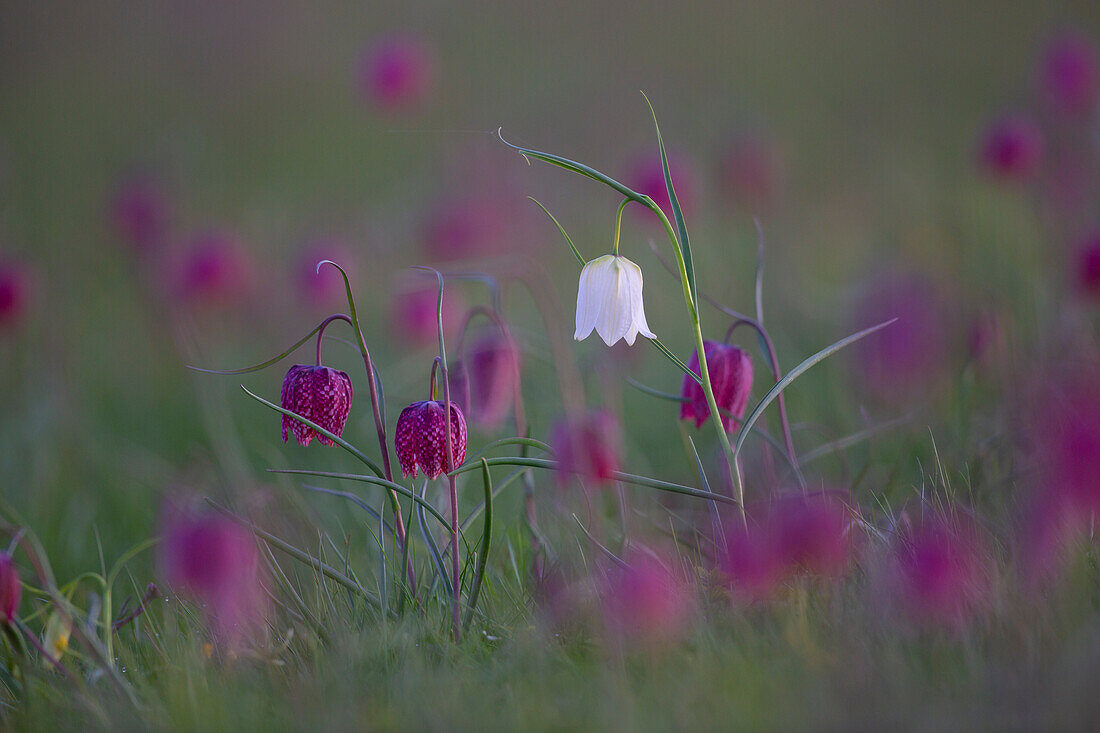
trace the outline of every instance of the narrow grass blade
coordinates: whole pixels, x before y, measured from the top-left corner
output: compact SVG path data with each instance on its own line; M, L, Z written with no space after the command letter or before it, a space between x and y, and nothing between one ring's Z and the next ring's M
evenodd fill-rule
M486 459L482 458L480 461L482 469L485 499L484 520L484 528L477 560L477 564L468 599L468 603L465 618L463 622L463 635L467 633L476 607L484 575L491 540L492 524L492 510L493 488L490 470Z
M504 140L501 127L498 131L498 138L507 146L518 152L525 157L532 157L573 172L609 186L623 195L641 203L644 197L623 184L596 170L583 164L552 154L521 147Z
M664 355L671 361L685 374L692 378L697 384L702 385L702 381L701 377L689 368L657 338L647 339Z
M225 375L233 375L249 373L259 371L275 364L288 356L304 344L320 330L323 324L318 324L315 328L308 333L301 339L277 356L262 363L237 369L227 370L218 370L208 369L187 365L187 369L202 373Z
M379 478L364 475L318 471L303 469L268 469L269 472L296 475L304 475L327 478L356 481L386 487L413 500L424 507L446 527L450 526L449 522L428 502L419 497L416 493L401 485Z
M548 209L540 202L532 197L528 196L528 199L535 203L551 220L555 225L572 251L577 260L582 267L587 263L574 244L566 231L563 227Z
M449 578L448 573L439 549L431 533L427 528L424 516L424 508L428 503L424 497L426 495L427 481L423 483L422 495L415 508L415 512L421 534L428 547L437 578L442 582L446 597L450 598L453 594L453 587ZM445 521L444 525L450 527Z

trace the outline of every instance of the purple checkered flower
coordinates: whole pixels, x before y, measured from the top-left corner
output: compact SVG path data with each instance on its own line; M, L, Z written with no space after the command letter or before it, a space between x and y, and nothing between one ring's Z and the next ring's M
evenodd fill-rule
M353 394L351 382L347 373L326 366L295 365L286 373L281 394L281 406L306 418L338 436L342 435L348 416ZM291 429L300 445L307 447L315 436L324 445L333 445L333 441L293 418L284 415L282 419L282 441L287 442Z
M433 479L461 464L465 458L467 446L467 428L465 419L459 407L452 400L450 418L450 434L454 465L450 466L447 461L447 448L444 438L446 430L446 418L444 402L436 400L415 402L404 409L399 417L395 431L395 449L404 477L415 477L419 468L428 478Z
M749 355L738 347L707 340L703 344L711 384L718 407L730 414L721 414L723 426L727 432L732 432L744 414L752 384L753 368ZM681 405L680 419L694 419L698 428L711 416L703 389L695 380L685 374L682 382L681 397L685 400ZM694 352L687 365L697 376L701 372L698 352Z

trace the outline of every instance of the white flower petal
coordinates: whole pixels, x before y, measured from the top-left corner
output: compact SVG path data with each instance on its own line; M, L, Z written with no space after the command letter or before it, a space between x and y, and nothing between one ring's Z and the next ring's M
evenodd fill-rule
M582 270L579 281L574 339L580 341L588 337L594 329L599 310L599 305L593 296L592 289L593 269L597 261L593 260L585 265Z

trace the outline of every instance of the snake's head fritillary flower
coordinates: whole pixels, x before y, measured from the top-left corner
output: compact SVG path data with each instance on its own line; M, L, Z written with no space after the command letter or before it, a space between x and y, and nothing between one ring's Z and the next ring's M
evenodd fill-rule
M635 162L629 179L635 191L649 196L664 212L671 222L674 217L664 175L662 162L659 155L647 153ZM684 212L689 212L694 208L695 192L695 178L691 167L686 159L672 152L668 157L669 169L675 188L679 204ZM657 221L647 210L647 218ZM646 211L639 207L638 212Z
M720 559L719 568L725 577L726 584L736 602L746 604L766 601L775 594L784 575L784 564L773 535L768 526L753 524L746 526L735 522L725 536L726 551Z
M346 372L319 365L293 365L284 378L281 395L281 406L296 413L338 436L342 436L348 417L353 394L351 380ZM282 437L284 442L288 441L289 434L292 430L299 445L308 446L315 436L324 445L333 445L331 439L319 434L312 428L286 415L282 415Z
M166 240L171 219L171 207L169 197L157 180L148 175L135 175L120 182L112 193L108 205L108 216L115 233L128 245L137 251L144 252L159 246Z
M805 496L794 495L780 499L772 506L770 522L778 553L786 567L793 572L801 572L820 577L833 578L841 576L849 566L852 547L851 525L852 519L850 511L840 498L833 494L823 493Z
M10 624L17 614L21 598L21 586L18 571L11 556L6 552L1 552L0 557L0 622Z
M1100 232L1085 239L1078 248L1075 265L1075 275L1079 291L1087 297L1100 302Z
M420 347L438 344L438 292L435 287L407 289L396 293L392 299L390 309L391 327L396 337L411 346ZM444 299L442 312L444 332L449 334L461 328L463 313L467 309L460 292L453 291Z
M753 367L749 354L736 346L705 340L704 351L711 384L718 407L726 412L720 416L725 430L730 433L737 428L737 421L743 417L751 389L753 376ZM680 419L694 419L698 428L711 416L704 391L696 381L685 374L682 381L681 396L685 400L681 406ZM686 365L696 374L700 374L700 359L696 350Z
M1074 31L1065 31L1053 37L1042 51L1038 66L1036 79L1039 93L1053 110L1066 114L1087 114L1094 111L1100 91L1100 56L1094 43L1085 34Z
M506 417L513 402L519 371L519 353L511 339L498 331L494 330L485 333L473 342L466 353L469 364L470 412L471 420L480 427L489 430L495 429Z
M602 483L610 481L619 469L619 457L621 450L621 437L618 422L609 414L603 411L591 411L586 413L559 421L552 432L552 444L558 463L559 482L563 483L573 474Z
M394 36L378 40L365 50L359 61L357 79L361 92L378 108L388 112L407 111L422 106L427 99L431 89L434 72L432 54L424 41L412 36Z
M185 245L184 250L176 263L172 274L176 294L187 302L199 305L225 305L240 301L252 287L252 263L237 239L222 230L207 230L191 237Z
M574 339L579 341L586 339L594 329L609 347L624 338L628 345L633 345L639 333L647 338L655 338L646 321L643 304L643 277L640 267L626 258L616 255L604 255L590 261L583 267L579 282Z
M985 130L980 140L978 154L982 168L993 177L1005 181L1022 181L1030 179L1037 173L1042 160L1044 149L1043 135L1037 124L1029 117L1022 115L1009 115L994 120Z
M13 327L22 322L30 296L30 279L25 269L19 265L0 262L0 329Z
M785 176L785 168L779 149L767 139L749 134L743 134L736 137L729 143L720 163L719 179L722 189L729 201L743 211L758 213L772 208L781 195Z
M437 400L414 402L404 409L399 416L394 435L395 449L404 477L415 477L420 470L430 479L434 479L462 464L465 458L467 447L467 429L465 417L453 400L450 406L450 438L454 464L448 464L447 447L444 436L447 430L445 404Z
M652 644L674 639L685 630L692 608L692 603L686 584L654 556L640 552L627 559L625 565L612 568L602 590L603 609L607 628L616 638L633 643Z

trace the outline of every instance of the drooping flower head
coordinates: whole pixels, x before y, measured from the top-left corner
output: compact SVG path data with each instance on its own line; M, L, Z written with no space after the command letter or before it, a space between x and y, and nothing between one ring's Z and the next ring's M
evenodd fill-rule
M586 339L594 329L609 347L624 338L628 345L633 345L638 334L650 338L655 338L655 334L649 330L644 311L642 291L643 279L641 269L627 258L616 255L605 255L589 261L580 273L574 338L579 341Z
M30 296L30 279L25 269L17 264L6 264L0 260L0 329L13 327L22 322Z
M281 406L298 414L338 436L342 436L348 417L353 394L351 380L346 372L319 365L299 365L291 366L284 379L281 396ZM288 441L289 434L292 430L299 445L308 446L315 436L324 445L334 445L333 441L317 432L312 428L286 415L282 415L282 437L284 442Z
M559 482L564 483L573 474L601 483L610 481L620 465L621 437L618 422L605 411L591 411L583 414L560 420L553 429L551 443L558 462Z
M480 427L490 430L495 429L506 417L513 403L519 371L519 352L511 338L494 329L479 336L470 346L466 354L469 366L470 410L471 420Z
M108 215L111 227L124 242L135 250L142 252L158 247L166 241L171 220L171 206L169 197L158 181L149 175L136 175L121 181L112 193L108 205Z
M704 352L717 407L731 414L722 414L721 419L726 432L733 432L738 426L737 421L743 417L752 386L753 368L749 354L736 346L704 340ZM685 374L682 381L681 396L685 401L681 405L680 419L695 419L696 427L700 427L711 415L702 386ZM701 369L698 351L692 354L686 366L699 376Z
M467 431L466 420L458 406L452 401L450 407L450 439L454 465L449 464L447 459L446 426L446 414L444 401L427 400L413 403L401 411L394 433L395 449L404 477L415 477L420 470L430 479L434 479L462 464L467 451Z
M437 302L438 292L435 287L402 290L394 294L390 312L391 328L396 336L408 345L420 347L437 344L438 332ZM462 314L465 310L465 304L460 292L455 291L448 294L443 303L443 323L445 332L453 332L461 327Z
M1095 106L1100 93L1100 56L1095 45L1087 35L1076 31L1065 31L1050 39L1040 55L1036 78L1039 94L1052 109L1063 114L1085 114L1095 111Z
M1030 179L1037 173L1042 160L1044 145L1042 134L1037 124L1029 117L1022 115L1012 115L999 118L990 123L982 135L979 145L979 158L982 169L995 178L1007 181L1022 181Z
M413 36L400 35L376 40L362 53L357 70L357 80L360 90L369 101L380 109L389 112L408 111L421 106L426 102L431 89L434 73L434 64L431 51L425 42Z
M18 571L11 556L6 552L0 552L0 622L10 624L17 614L21 598L21 586Z
M176 295L191 304L218 306L238 302L245 296L251 287L252 279L252 263L237 239L222 230L206 230L189 238L171 273L172 282Z
M770 524L780 558L790 572L802 572L819 577L832 578L841 576L849 566L852 548L851 513L838 496L828 493L806 495L792 495L776 501L771 510Z
M656 644L674 639L685 630L693 605L686 584L655 557L639 552L627 559L625 566L617 566L611 569L603 586L601 595L606 626L613 635L623 641L635 644Z

